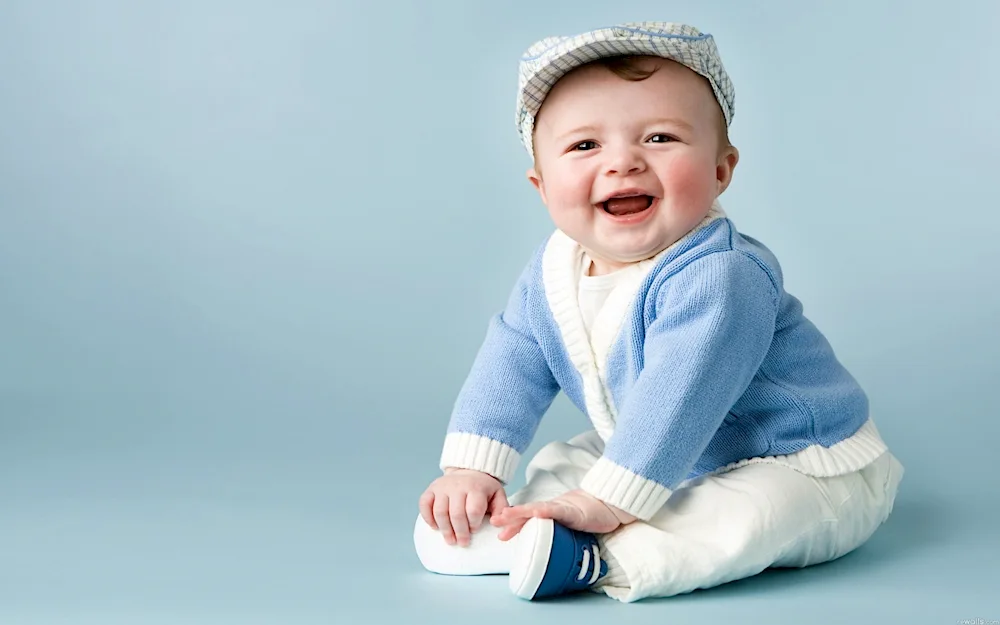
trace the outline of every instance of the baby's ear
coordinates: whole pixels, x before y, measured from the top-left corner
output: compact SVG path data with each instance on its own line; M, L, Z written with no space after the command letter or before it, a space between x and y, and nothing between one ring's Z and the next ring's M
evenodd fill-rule
M739 152L735 147L730 145L725 148L720 155L717 162L716 173L718 188L718 194L721 195L728 187L732 180L734 170L739 160Z
M539 192L542 202L547 204L547 201L544 188L544 183L539 172L538 172L534 166L527 171L527 177L531 183L536 189Z

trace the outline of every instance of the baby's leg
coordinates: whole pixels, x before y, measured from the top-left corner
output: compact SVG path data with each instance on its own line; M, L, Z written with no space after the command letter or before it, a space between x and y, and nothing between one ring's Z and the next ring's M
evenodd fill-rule
M662 510L647 523L637 522L601 537L602 550L610 551L627 582L606 584L600 589L623 602L654 596L664 597L710 587L754 575L770 567L800 567L835 559L861 546L888 517L904 469L889 452L859 472L831 478L814 478L777 464L751 464L724 474L696 479L675 491Z
M583 479L603 453L604 443L594 429L575 436L567 442L555 442L545 446L534 456L526 469L526 486L510 496L508 501L512 506L532 502L550 500L572 490L578 489Z
M415 526L414 541L418 557L425 568L432 572L451 575L509 574L514 547L518 537L506 542L498 540L499 528L492 527L487 518L478 531L474 532L469 546L448 545L438 531L432 529L418 515ZM588 431L566 442L555 442L543 447L526 468L526 486L508 498L511 505L551 499L578 487L586 472L596 462L603 450L603 443L595 431Z

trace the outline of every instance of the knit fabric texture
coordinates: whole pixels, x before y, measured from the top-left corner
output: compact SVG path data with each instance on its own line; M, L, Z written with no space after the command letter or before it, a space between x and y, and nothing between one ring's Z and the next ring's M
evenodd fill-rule
M588 338L579 310L577 295L582 248L558 230L536 252L517 281L505 309L490 320L486 336L455 402L440 464L484 471L507 483L559 390L587 415L606 445L602 456L582 481L583 490L642 519L649 519L683 481L756 461L782 462L812 475L839 475L865 466L887 449L870 421L867 395L838 360L825 336L804 316L801 302L784 290L779 262L761 242L740 233L720 209L710 214L696 229L654 258L640 263L608 298Z

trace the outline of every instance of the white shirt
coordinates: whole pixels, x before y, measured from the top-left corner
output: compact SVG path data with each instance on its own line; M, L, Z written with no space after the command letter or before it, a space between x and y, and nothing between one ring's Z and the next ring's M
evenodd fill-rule
M622 270L599 276L591 276L589 273L592 262L589 256L585 252L582 256L580 272L580 278L578 286L578 302L581 312L585 328L589 337L595 319L602 308L610 293L627 277L628 271Z

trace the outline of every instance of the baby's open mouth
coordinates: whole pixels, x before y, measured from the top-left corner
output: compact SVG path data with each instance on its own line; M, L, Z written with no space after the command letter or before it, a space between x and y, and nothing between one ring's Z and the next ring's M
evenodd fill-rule
M654 198L647 195L640 195L638 196L622 197L610 199L602 203L603 210L608 213L614 216L622 216L637 213L645 210L651 206Z

